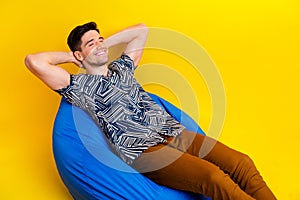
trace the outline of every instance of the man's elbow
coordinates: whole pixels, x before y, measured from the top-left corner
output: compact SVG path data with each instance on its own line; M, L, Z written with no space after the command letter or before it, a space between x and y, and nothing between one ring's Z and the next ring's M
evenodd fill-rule
M34 61L33 62L34 58L32 57L35 57L31 54L27 54L29 55L26 55L24 62L26 67L29 69L32 68Z
M147 34L148 32L148 28L146 24L144 23L140 23L136 26L139 26L137 27L141 29L140 30Z
M147 28L147 25L144 23L142 22L137 25L142 28Z
M33 71L31 72L37 71L38 67L39 63L38 65L38 60L36 55L32 54L27 54L29 55L26 55L24 62L26 67L31 71Z

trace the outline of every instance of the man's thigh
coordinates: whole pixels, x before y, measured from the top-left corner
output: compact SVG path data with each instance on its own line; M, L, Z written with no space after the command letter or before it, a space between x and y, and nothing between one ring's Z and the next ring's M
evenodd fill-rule
M140 168L144 170L143 174L150 179L158 184L181 190L189 191L197 193L202 193L206 191L210 186L210 180L212 176L217 177L222 177L227 176L218 167L211 163L198 157L191 155L187 153L183 153L172 148L168 147L168 151L160 152L160 157L148 157L142 156L138 159L136 163ZM173 160L169 158L173 158L178 157L178 158L172 161ZM159 165L160 163L164 163L164 165ZM169 161L170 163L165 162ZM172 153L172 155L169 154Z
M175 161L182 156L184 152L182 152L172 147L167 144L159 144L148 149L139 157L135 160L131 166L141 173L145 173L154 171L159 170L169 165Z

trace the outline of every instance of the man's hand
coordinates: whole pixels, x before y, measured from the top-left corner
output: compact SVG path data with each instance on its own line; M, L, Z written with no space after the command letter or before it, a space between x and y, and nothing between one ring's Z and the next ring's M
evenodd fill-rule
M75 64L77 66L81 68L84 68L83 64L81 63L83 62L81 62L75 58L74 53L73 52L69 52L70 56L70 58L71 56L73 60L71 62Z

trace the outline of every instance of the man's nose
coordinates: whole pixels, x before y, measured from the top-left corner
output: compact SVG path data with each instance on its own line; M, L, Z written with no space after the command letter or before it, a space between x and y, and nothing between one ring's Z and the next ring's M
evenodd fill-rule
M104 46L103 42L98 42L96 43L97 49L99 48L103 48Z

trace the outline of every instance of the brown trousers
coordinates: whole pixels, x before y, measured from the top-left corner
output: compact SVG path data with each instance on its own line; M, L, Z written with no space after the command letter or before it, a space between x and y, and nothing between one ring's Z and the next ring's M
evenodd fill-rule
M192 132L184 130L182 134L176 137L167 137L168 142L154 146L145 151L140 157L136 159L132 166L141 173L158 184L181 190L202 194L215 200L246 200L250 199L265 200L274 200L276 198L266 184L256 168L252 160L246 155L234 150L211 138Z

